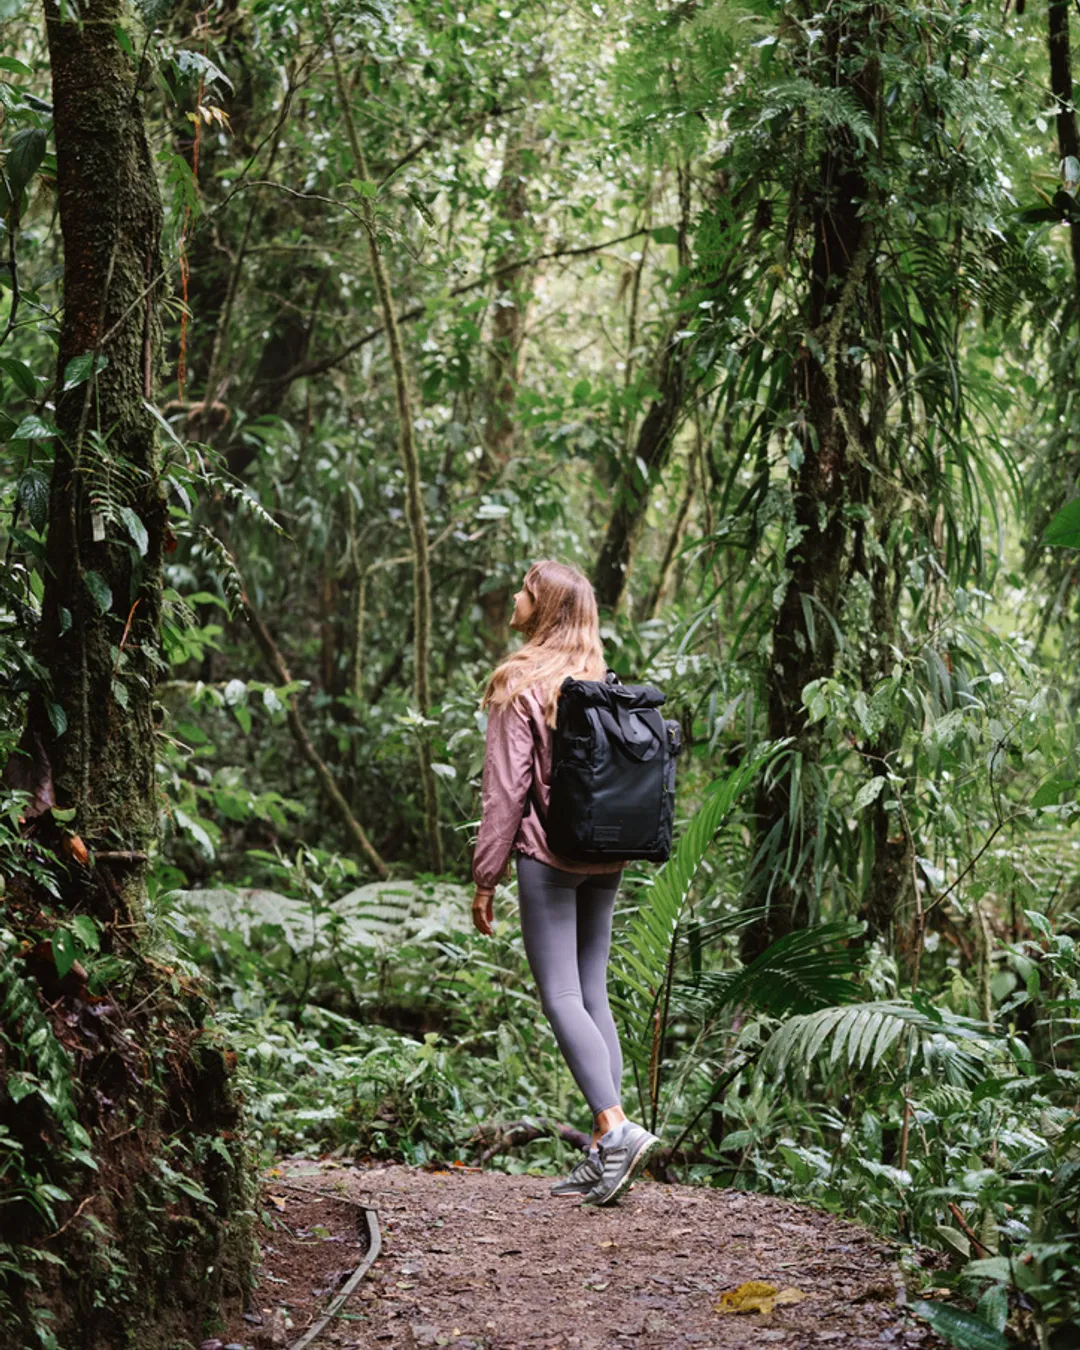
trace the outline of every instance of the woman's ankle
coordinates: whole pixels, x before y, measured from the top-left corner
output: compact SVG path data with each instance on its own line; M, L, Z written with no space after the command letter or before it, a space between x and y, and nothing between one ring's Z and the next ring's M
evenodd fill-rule
M627 1118L625 1113L620 1105L616 1105L597 1114L594 1121L593 1142L597 1143L601 1137Z

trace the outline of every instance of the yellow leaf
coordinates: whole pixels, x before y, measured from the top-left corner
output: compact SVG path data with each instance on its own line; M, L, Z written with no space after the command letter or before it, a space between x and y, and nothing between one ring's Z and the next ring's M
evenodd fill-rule
M723 1292L715 1306L715 1311L723 1313L766 1313L771 1312L774 1300L778 1292L776 1286L762 1281L750 1281L742 1284L735 1289Z
M794 1304L802 1301L809 1296L793 1286L778 1291L775 1285L760 1281L748 1281L733 1290L723 1292L715 1305L715 1311L725 1313L769 1315L776 1304Z

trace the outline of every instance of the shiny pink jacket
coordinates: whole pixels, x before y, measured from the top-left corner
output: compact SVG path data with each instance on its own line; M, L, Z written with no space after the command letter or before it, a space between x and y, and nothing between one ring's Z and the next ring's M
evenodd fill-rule
M620 862L587 863L562 859L551 851L535 807L524 813L530 785L545 817L549 805L553 731L546 723L541 692L533 687L517 696L507 708L489 709L482 786L482 816L473 862L473 881L478 888L492 890L503 875L511 854L524 854L557 869L579 875L617 871L624 865Z

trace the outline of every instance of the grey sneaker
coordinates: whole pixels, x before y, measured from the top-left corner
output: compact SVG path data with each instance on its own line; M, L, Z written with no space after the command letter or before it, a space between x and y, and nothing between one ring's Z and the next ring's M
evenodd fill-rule
M642 1127L628 1120L619 1124L600 1139L598 1146L602 1178L585 1197L584 1204L609 1205L619 1198L630 1185L635 1173L661 1146L661 1141Z
M601 1180L603 1175L597 1150L591 1147L582 1159L571 1171L568 1176L554 1183L551 1188L551 1194L555 1196L573 1196L586 1194Z

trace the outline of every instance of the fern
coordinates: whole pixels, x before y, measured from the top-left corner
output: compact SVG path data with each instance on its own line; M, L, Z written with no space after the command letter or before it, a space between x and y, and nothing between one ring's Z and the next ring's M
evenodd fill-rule
M849 1004L858 994L851 977L856 971L856 950L844 944L862 934L864 924L849 920L794 931L779 939L742 971L707 973L698 981L694 992L704 1001L706 1015L714 1015L724 1006L748 1005L777 1018L803 1014L838 1004Z
M829 1065L843 1064L851 1070L875 1069L907 1030L912 1037L911 1052L913 1065L919 1059L927 1071L940 1071L948 1082L961 1086L975 1084L985 1072L981 1055L972 1052L987 1043L986 1033L977 1022L934 1011L925 1012L909 1003L897 1000L832 1007L792 1017L770 1038L761 1063L781 1073L791 1066L806 1070L827 1051Z
M871 119L849 90L821 86L806 78L794 78L774 85L766 92L757 124L759 128L781 113L801 111L812 121L816 121L831 129L845 129L858 141L864 145L877 146L877 139Z
M648 1000L654 1000L664 980L678 934L678 925L694 877L717 832L725 822L740 797L763 767L782 749L782 743L765 746L743 760L728 777L713 784L705 801L681 837L672 856L656 876L645 900L630 922L626 938L617 948L621 963L619 974L631 988Z

